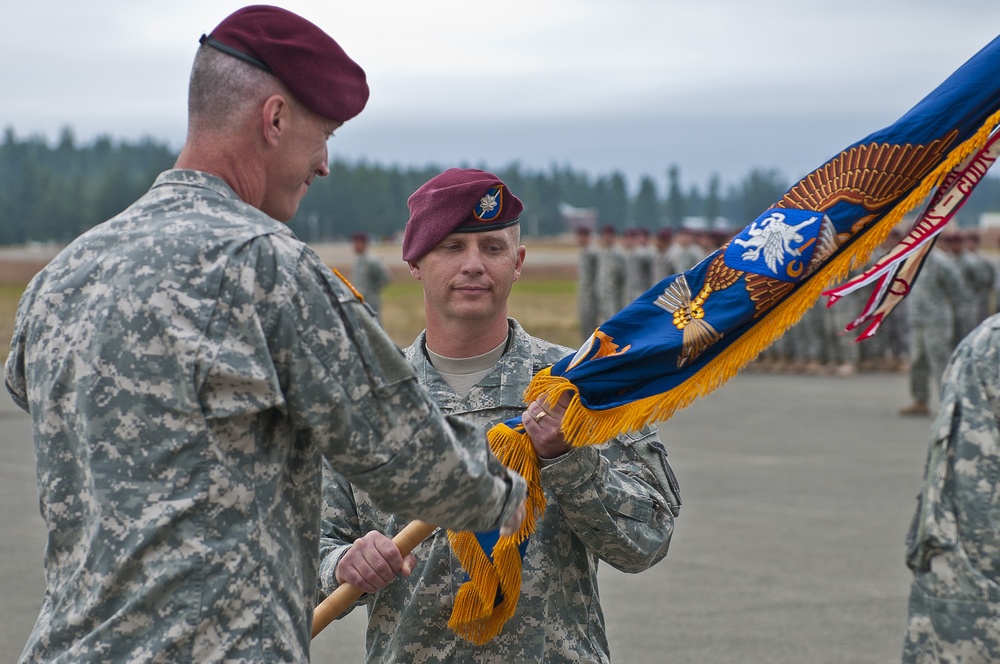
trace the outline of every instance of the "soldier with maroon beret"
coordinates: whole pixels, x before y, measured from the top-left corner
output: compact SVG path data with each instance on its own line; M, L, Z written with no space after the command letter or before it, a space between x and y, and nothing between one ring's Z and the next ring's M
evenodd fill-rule
M353 250L355 254L355 261L350 273L350 282L362 296L365 303L374 311L376 316L380 317L382 310L382 302L381 293L391 281L391 274L379 258L369 251L369 243L370 239L367 233L359 232L353 234L352 239Z
M670 250L672 243L672 231L668 228L662 228L657 231L654 239L654 243L656 254L654 262L654 283L657 283L667 277L679 272L673 262Z
M418 260L451 233L472 233L503 229L517 224L523 208L521 201L511 193L496 175L482 170L453 168L445 171L418 188L408 199L410 218L405 227L402 250L403 260L409 262Z
M597 305L597 318L600 323L612 317L627 304L625 294L625 253L617 242L617 230L614 225L606 224L601 229L599 237L597 252L595 285Z
M292 217L313 179L329 174L327 142L333 131L363 110L369 94L364 72L324 31L303 18L277 7L253 6L236 11L202 39L190 79L188 136L174 168L158 175L149 192L122 213L76 239L31 282L19 305L5 379L14 400L32 416L41 512L49 534L45 557L47 586L39 618L20 659L24 662L307 662L317 575L323 458L390 511L464 530L517 529L523 517L525 484L489 454L483 430L442 414L394 344L352 290L282 223Z
M423 290L426 328L404 352L425 385L445 412L470 418L485 428L520 414L539 462L547 507L528 546L522 566L522 590L516 611L498 636L481 646L463 640L446 627L457 589L465 574L449 547L447 532L439 529L404 559L389 538L406 525L408 519L373 505L370 493L328 469L324 481L324 516L320 581L325 593L346 581L369 593L358 602L368 606L367 662L477 662L481 664L609 662L609 654L597 585L599 560L634 573L645 569L666 555L679 503L675 482L654 429L649 427L601 446L570 448L559 431L567 400L548 408L536 400L525 408L522 394L535 373L573 351L530 335L507 311L508 297L526 256L518 225L522 203L496 175L476 169L449 169L423 185L410 198L402 254Z
M600 322L597 316L597 293L596 289L597 267L597 250L591 240L592 232L590 228L582 226L576 229L577 245L579 249L579 255L577 271L577 304L581 341L586 341L593 333Z

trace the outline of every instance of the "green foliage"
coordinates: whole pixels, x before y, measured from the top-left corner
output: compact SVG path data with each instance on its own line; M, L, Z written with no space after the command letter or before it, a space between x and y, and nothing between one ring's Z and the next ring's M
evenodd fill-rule
M576 286L575 279L527 279L518 281L514 288L519 295L567 295L572 296L576 294Z
M177 155L165 145L147 139L132 143L114 141L105 135L86 145L79 144L70 128L64 128L54 146L37 137L19 138L8 126L0 142L0 245L40 241L65 242L124 209L146 191L158 173L171 167ZM642 177L634 194L620 171L594 177L565 165L552 165L547 171L527 170L516 162L502 168L492 168L524 202L523 234L545 236L566 232L558 209L561 204L597 209L599 223L655 229L664 224L677 227L686 216L725 217L734 228L743 227L778 200L791 183L775 169L755 169L723 193L718 174L711 177L700 195L698 186L684 183L679 165L670 164L660 185L652 176ZM360 230L385 238L401 233L408 217L407 198L415 189L445 168L434 164L403 167L333 159L330 177L315 180L289 227L308 243L342 239ZM983 211L1000 209L1000 179L988 177L964 207L961 218L967 225Z
M18 139L11 128L7 128L0 146L0 244L18 244L30 241L68 241L91 226L118 213L146 191L157 174L171 165L176 157L168 148L148 140L133 144L112 142L107 136L99 138L89 145L77 146L70 128L64 129L56 146L52 148L39 138Z
M656 189L655 182L647 176L642 178L634 204L634 218L637 226L650 229L658 228L661 219L660 204Z
M669 167L667 172L668 182L668 191L665 206L666 218L669 226L675 228L679 228L683 221L684 217L691 213L688 210L687 203L681 189L680 180L680 170L678 166L674 164Z

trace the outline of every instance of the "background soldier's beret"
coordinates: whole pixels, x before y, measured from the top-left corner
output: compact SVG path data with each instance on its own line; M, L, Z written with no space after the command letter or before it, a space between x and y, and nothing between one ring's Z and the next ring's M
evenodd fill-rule
M507 227L517 223L524 206L496 175L482 170L452 168L434 177L415 191L408 199L410 217L405 227L402 249L403 261L417 261L453 232L483 232Z
M239 9L226 18L208 35L203 35L200 41L273 74L308 108L326 119L343 122L357 115L366 105L369 95L365 73L330 36L311 22L285 9L263 5L255 5Z

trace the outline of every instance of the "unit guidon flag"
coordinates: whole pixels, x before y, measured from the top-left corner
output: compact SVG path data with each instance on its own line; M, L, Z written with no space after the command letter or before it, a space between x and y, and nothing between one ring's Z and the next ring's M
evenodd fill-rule
M537 375L525 393L525 401L544 397L551 405L567 389L573 394L562 428L573 445L597 444L650 423L667 419L676 411L719 387L800 319L828 286L844 278L853 267L863 265L906 213L924 201L983 149L1000 121L1000 38L994 40L893 124L850 145L792 186L783 196L724 245L692 269L664 279L594 331L580 349ZM537 461L518 419L496 425L488 434L497 457L529 479L529 517L519 533L482 546L473 533L450 533L453 547L471 579L460 588L449 625L461 636L482 644L497 634L515 610L520 586L520 546L529 538L544 507Z

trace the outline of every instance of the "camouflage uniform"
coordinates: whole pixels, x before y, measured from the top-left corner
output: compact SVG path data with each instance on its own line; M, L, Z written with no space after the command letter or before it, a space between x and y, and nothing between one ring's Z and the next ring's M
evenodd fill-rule
M907 541L907 564L914 572L909 605L909 618L903 653L903 663L994 663L1000 660L1000 531L997 527L997 516L1000 512L1000 326L1000 316L992 316L961 342L952 357L945 376L939 413L932 429L924 485Z
M597 266L596 283L598 324L603 323L619 312L628 302L625 301L625 285L624 278L625 254L618 246L611 247L600 247L597 251Z
M367 253L357 255L350 277L351 284L363 295L366 304L370 306L377 316L381 313L382 306L381 299L381 291L391 282L391 275L381 261Z
M655 284L669 276L677 273L678 271L672 260L669 250L661 252L656 252L654 257L653 266L653 283Z
M978 252L967 249L958 254L958 263L970 291L971 296L965 303L965 312L966 318L963 326L958 329L958 339L962 338L973 329L989 315L990 302L995 276L993 265Z
M888 350L890 358L896 363L896 369L900 366L910 354L910 345L909 341L910 333L909 308L908 298L897 304L892 313L887 317L883 319L881 327L877 334L883 336L885 340L885 346Z
M676 242L670 246L667 253L670 260L677 272L684 272L694 267L704 259L707 255L701 247L693 243L685 247Z
M580 323L581 338L586 341L601 322L598 318L598 307L596 286L597 268L597 248L588 246L580 251L578 271L578 308Z
M653 277L654 259L655 253L651 246L638 245L626 254L624 274L625 288L625 305L629 304L645 292L654 284Z
M910 391L916 401L930 402L932 380L939 388L943 370L954 347L955 314L956 304L968 296L963 286L964 280L955 261L941 250L936 247L929 252L908 298L910 353Z
M800 320L790 331L795 339L794 347L798 352L800 357L804 357L809 365L810 371L817 372L830 360L830 350L827 344L825 335L827 315L823 301L818 301L804 312Z
M146 195L116 217L79 237L30 282L19 306L6 374L7 389L33 420L40 508L49 533L45 561L46 590L40 615L22 655L24 662L218 662L307 661L318 565L322 455L389 509L461 528L496 528L517 508L524 486L486 453L480 428L443 416L418 383L413 370L362 304L287 227L241 201L221 179L194 170L162 172Z
M598 595L597 574L600 559L625 572L642 572L666 555L680 503L676 482L654 429L648 428L636 434L623 435L609 446L576 448L541 469L548 506L529 543L523 565L522 593L515 613L498 636L481 647L466 642L447 628L456 590L467 577L451 551L444 531L438 530L413 551L419 562L410 577L399 576L382 590L359 601L368 604L367 662L475 663L544 662L609 662L609 649ZM460 399L431 365L425 354L423 334L405 351L420 379L446 412L466 414L485 427L523 413L523 392L533 374L573 351L530 336L512 320L513 335L504 356L466 397ZM335 566L354 540L374 529L393 537L408 521L375 507L367 493L330 473L324 483L324 532L320 578L325 594L336 588Z

